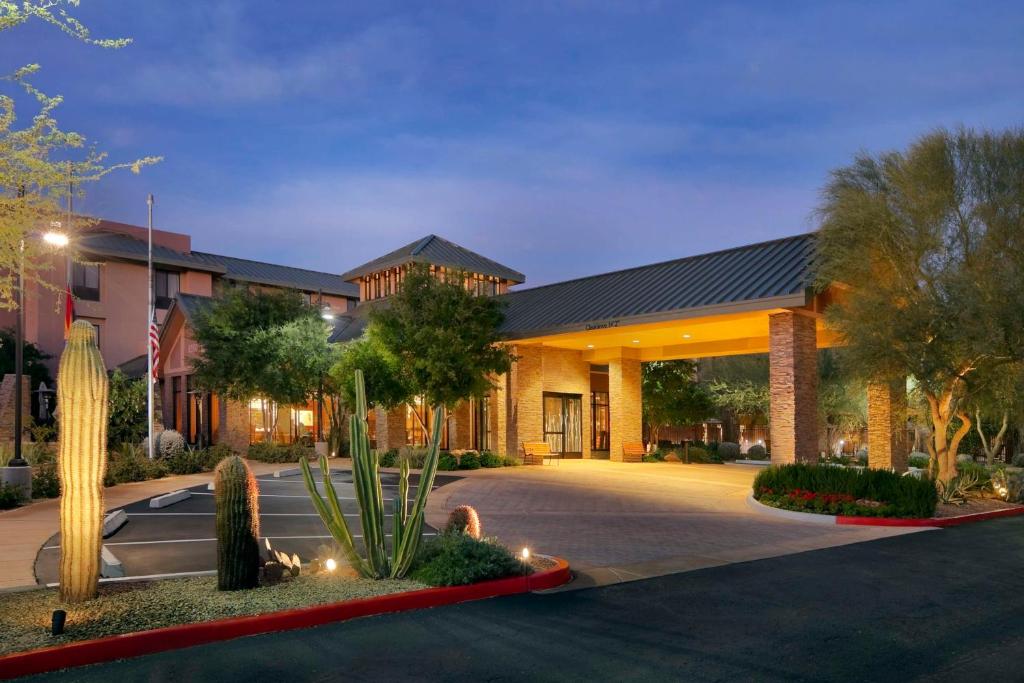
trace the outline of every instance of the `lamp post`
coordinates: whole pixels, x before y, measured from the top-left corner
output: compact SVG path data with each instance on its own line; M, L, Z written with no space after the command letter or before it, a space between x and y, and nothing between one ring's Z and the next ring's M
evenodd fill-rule
M15 362L15 393L14 440L14 457L8 462L8 467L23 467L28 465L27 461L22 457L22 439L23 419L22 410L23 392L22 392L25 300L24 291L24 257L25 241L23 237L19 243L19 251L17 299ZM42 235L43 241L58 248L66 247L70 239L65 234L58 232L47 232Z

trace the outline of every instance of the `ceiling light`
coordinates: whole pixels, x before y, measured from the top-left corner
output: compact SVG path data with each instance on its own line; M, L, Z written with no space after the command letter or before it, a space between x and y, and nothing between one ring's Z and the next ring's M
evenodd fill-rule
M693 336L689 333L685 333L681 336L685 339L689 339Z
M635 339L631 341L633 342L632 343L636 344L640 343L640 340L636 339Z
M595 348L593 344L588 344L587 343L586 348L591 349Z

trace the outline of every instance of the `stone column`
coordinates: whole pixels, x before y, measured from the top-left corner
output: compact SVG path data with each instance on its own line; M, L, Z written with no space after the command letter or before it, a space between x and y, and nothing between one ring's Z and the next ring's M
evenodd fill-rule
M382 408L375 408L376 449L383 451L402 448L407 445L406 424L407 407L403 405L387 411Z
M472 438L473 404L470 400L464 400L449 414L449 450L467 450L473 447Z
M233 451L241 455L246 455L249 446L250 430L249 420L250 416L248 402L243 402L225 399L220 401L220 422L218 438L217 442L226 445Z
M522 455L522 442L535 442L543 440L543 374L542 347L535 345L515 346L513 353L518 357L509 374L509 390L510 410L508 432L507 454L516 457Z
M800 462L817 462L818 454L817 386L818 382L816 327L814 318L790 311L769 315L770 403L771 459L773 464Z
M625 358L609 360L609 407L610 417L609 458L614 461L625 461L622 444L642 442L641 362L637 359ZM638 461L639 457L632 460Z
M508 395L507 389L508 375L502 375L496 378L494 389L489 397L490 450L503 456L514 455L508 451L508 426L509 408L507 399Z
M15 437L14 429L15 413L15 405L14 401L16 382L16 374L4 374L0 389L0 440L7 442L13 442ZM23 431L26 432L31 419L30 404L31 398L29 378L27 374L22 374L22 421ZM4 461L1 465L7 465Z
M908 464L908 447L906 436L907 403L906 380L901 379L891 382L873 382L868 384L867 391L868 425L868 467L880 469L892 469L898 472L906 472Z

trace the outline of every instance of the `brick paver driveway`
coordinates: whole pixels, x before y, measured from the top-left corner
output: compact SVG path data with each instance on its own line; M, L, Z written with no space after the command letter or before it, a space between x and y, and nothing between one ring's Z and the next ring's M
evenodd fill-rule
M428 504L427 521L434 526L443 526L447 512L459 504L473 505L480 515L486 535L495 536L512 548L529 547L535 551L565 557L583 576L578 585L603 584L859 542L909 532L901 529L839 527L781 519L752 510L746 502L757 467L737 465L685 465L678 463L629 464L595 460L567 460L555 465L477 471L436 491Z

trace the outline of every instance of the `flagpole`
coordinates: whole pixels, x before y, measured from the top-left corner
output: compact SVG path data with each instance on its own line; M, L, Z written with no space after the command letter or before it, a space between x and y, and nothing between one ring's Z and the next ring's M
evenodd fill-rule
M145 334L147 359L147 384L148 388L147 401L148 455L149 459L154 459L154 389L152 344L150 338L150 328L152 324L154 314L153 287L153 268L152 253L153 245L152 241L154 196L150 193L147 198L148 212L148 302Z

